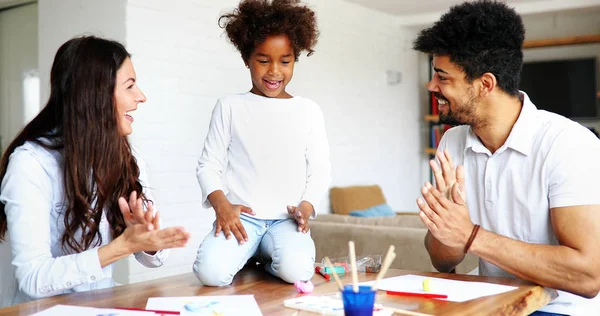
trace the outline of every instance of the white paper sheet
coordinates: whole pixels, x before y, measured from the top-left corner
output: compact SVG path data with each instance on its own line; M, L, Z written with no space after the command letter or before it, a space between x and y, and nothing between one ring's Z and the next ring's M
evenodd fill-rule
M203 315L212 315L216 314L224 316L238 315L255 316L263 316L253 295L229 295L227 296L203 296L181 297L159 297L149 298L147 302L146 309L152 310L175 311L179 311L182 316L188 315L192 316Z
M431 279L432 288L430 293L448 295L447 301L462 302L481 297L503 293L516 289L516 287L482 282L459 281L414 275L408 275L401 276L383 279L379 282L378 288L381 290L403 292L424 293L428 293L423 290L422 284L424 279ZM371 282L361 283L364 285L371 285L375 282Z
M140 311L133 311L125 310L111 309L88 307L75 306L67 305L56 305L41 312L32 315L37 316L63 316L67 315L88 316L153 316L156 314L152 312Z

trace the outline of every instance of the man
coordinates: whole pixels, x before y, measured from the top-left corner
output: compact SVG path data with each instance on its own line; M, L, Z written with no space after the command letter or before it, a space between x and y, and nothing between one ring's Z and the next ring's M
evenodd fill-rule
M422 189L422 197L417 200L420 218L428 228L425 244L433 264L439 271L448 272L463 260L467 251L480 257L479 271L480 275L516 277L559 290L559 297L536 313L585 314L598 313L598 299L594 299L600 290L600 216L600 195L596 180L600 179L600 141L584 127L561 116L537 109L525 93L518 90L523 57L522 48L525 32L521 18L515 11L501 2L477 1L454 6L431 27L422 31L414 43L415 49L432 55L434 75L427 87L439 101L440 122L461 126L450 129L441 140L436 157L439 162L431 160L436 186L427 183Z

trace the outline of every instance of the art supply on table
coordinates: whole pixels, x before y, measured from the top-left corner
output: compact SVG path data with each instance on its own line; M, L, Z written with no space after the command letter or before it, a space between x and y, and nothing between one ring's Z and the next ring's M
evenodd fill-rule
M349 241L348 245L349 247L349 252L352 280L352 285L344 286L342 293L342 297L345 316L372 316L375 302L376 289L373 289L369 286L358 286L358 278L356 266L356 261L355 246L353 241Z
M377 287L379 290L397 292L428 293L423 290L423 280L429 278L435 285L435 294L444 294L448 296L446 300L456 302L463 302L485 296L495 295L516 289L518 287L484 282L462 281L440 278L417 275L409 274L405 275L382 279ZM374 281L361 283L361 285L374 284Z
M410 292L390 291L386 291L386 294L391 295L405 296L418 297L436 299L444 299L448 298L448 295L444 294L424 293L414 292Z
M333 276L335 280L340 291L343 291L343 284L337 275L338 274L333 274ZM325 257L324 258L325 262L328 267L333 267L333 266L331 262L327 256Z
M310 293L314 290L314 286L312 282L310 280L308 281L296 281L294 284L299 293Z
M331 293L321 296L316 296L308 295L286 300L284 302L285 307L303 311L307 311L322 315L331 315L344 316L344 311L343 302L341 298L341 293ZM377 316L391 316L396 311L400 312L400 310L395 310L390 308L386 308L376 303L372 312L372 315ZM304 315L304 313L300 313L300 315Z
M201 316L208 315L213 316L218 315L223 316L234 315L257 316L261 316L262 313L253 295L223 295L221 296L199 296L177 297L152 297L147 300L146 308L154 310L179 311L182 316L189 315L196 315Z
M184 304L185 311L191 312L195 314L200 314L208 316L219 315L224 315L223 307L222 304L216 301L209 301L211 302L190 303Z
M103 308L87 307L81 306L63 305L59 304L46 309L31 315L38 316L62 316L66 315L89 316L109 316L113 315L124 316L155 316L160 314L148 310L128 308L128 309Z
M423 291L428 292L432 292L433 288L433 281L429 278L427 278L422 281L423 286Z
M377 273L379 272L381 268L381 264L372 264L374 265L369 265L365 267L365 272L368 273Z
M343 304L341 300L326 296L304 296L292 299L284 300L284 306L290 308L317 313L323 315L344 315L343 308Z
M334 266L335 267L339 266L344 268L344 271L349 271L348 264L345 262L336 262L333 264Z
M132 308L118 307L114 309L120 310L135 311L140 311L149 312L160 315L180 315L180 312L176 311L167 311L157 310L153 310L138 308Z
M356 271L359 272L376 273L380 271L382 260L382 255L377 254L375 255L369 254L369 255L356 256ZM348 256L344 257L330 258L330 259L334 267L338 267L339 266L344 268L346 274L351 272L350 262L350 258ZM324 261L322 259L321 266L326 266Z
M349 247L349 252L351 267L352 283L352 287L354 292L357 293L359 289L358 284L358 278L356 268L356 261L355 246L353 241L349 241L348 245Z
M327 274L331 274L335 273L341 276L345 275L346 271L346 269L342 266L337 266L334 264L335 265L331 268L327 267L324 268L324 272Z
M315 272L321 275L329 282L331 277L330 274L326 273L324 268L320 267L321 266L316 266L315 268Z
M376 290L374 290L369 286L359 286L357 292L354 286L349 285L344 287L344 292L343 290L342 295L344 310L346 316L369 316L373 315L373 312L375 301Z
M378 285L380 281L384 276L391 265L396 256L395 251L395 246L391 245L390 245L383 263L382 268L373 284L372 287L373 290L378 290Z

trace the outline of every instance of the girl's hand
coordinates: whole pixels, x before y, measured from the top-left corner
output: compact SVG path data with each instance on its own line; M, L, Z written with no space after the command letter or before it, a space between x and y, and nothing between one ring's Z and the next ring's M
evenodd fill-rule
M248 241L248 237L240 218L241 211L252 215L256 214L249 207L241 205L232 205L230 202L226 201L215 206L216 220L215 237L217 237L222 231L227 239L231 239L231 233L235 236L239 243L243 244Z
M298 225L298 231L300 232L307 233L309 230L308 220L310 216L314 211L312 204L306 201L302 201L297 207L289 205L287 207L288 212L291 217L294 218Z
M160 229L157 218L158 218L158 212L155 214L152 201L147 201L147 209L148 210L144 211L143 206L144 203L142 199L137 197L137 192L133 191L130 195L129 202L122 197L119 198L118 203L120 209L122 213L127 227L129 227L138 224L153 224L156 230Z

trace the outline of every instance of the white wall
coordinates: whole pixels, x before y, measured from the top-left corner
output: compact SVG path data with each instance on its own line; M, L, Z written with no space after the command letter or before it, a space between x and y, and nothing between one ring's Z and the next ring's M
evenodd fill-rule
M549 39L576 36L600 34L600 7L584 10L573 10L548 14L541 14L524 16L523 18L526 30L526 40ZM590 58L596 58L599 67L597 69L597 91L600 91L600 43L594 44L587 44L540 48L524 49L524 62L567 59ZM597 132L600 131L600 120L587 119L579 122L586 126L595 128Z
M298 63L297 74L292 84L292 90L315 99L321 106L325 115L331 149L333 187L358 184L380 184L392 209L410 211L416 210L415 199L418 193L421 175L416 167L421 159L422 148L419 136L421 117L419 93L421 89L416 74L418 70L418 53L412 51L411 44L416 32L399 27L397 18L341 1L322 0L313 2L322 32L316 54ZM386 83L386 70L402 72L401 84L391 85ZM328 204L324 205L319 211L327 212Z
M21 7L0 11L0 155L24 124L27 118L31 118L25 112L26 91L23 83L28 77L37 76L38 64L37 29L37 4L30 4ZM30 95L33 91L27 91Z
M76 36L84 35L96 35L116 40L124 43L126 37L125 32L125 0L38 0L39 16L38 24L40 83L40 101L43 106L48 101L49 91L50 69L57 49L66 41Z
M140 85L149 100L137 110L133 139L145 158L150 170L152 185L166 225L184 225L194 233L188 248L171 251L171 260L162 269L148 270L130 261L128 278L120 282L133 282L154 277L189 272L198 246L212 227L214 212L201 208L200 189L195 176L197 160L201 152L212 109L218 96L250 90L251 84L249 75L238 54L217 25L218 15L238 5L238 0L216 1L161 1L129 0L127 7L127 47L132 53ZM415 202L423 178L419 166L423 158L420 128L422 111L419 92L422 88L417 79L418 55L411 50L410 44L416 33L399 27L396 18L338 0L315 0L308 2L317 12L321 34L315 54L311 57L301 56L288 90L292 93L311 98L319 104L324 112L331 149L333 186L379 183L392 207L398 210L416 210ZM402 71L402 82L397 85L387 85L386 70ZM317 209L323 213L330 211L327 199Z

